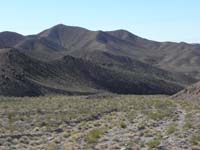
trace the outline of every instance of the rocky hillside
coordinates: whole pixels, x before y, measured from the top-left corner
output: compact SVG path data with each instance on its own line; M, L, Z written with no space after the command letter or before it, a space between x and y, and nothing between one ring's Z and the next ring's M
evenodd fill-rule
M188 87L174 95L173 97L177 99L188 100L200 100L200 82L197 83L193 85Z
M197 82L200 77L199 72L200 68L198 56L200 46L197 44L175 43L164 43L152 41L139 37L125 30L119 30L106 32L102 31L91 31L83 28L61 25L57 25L36 35L25 36L11 32L4 32L0 33L0 76L1 80L0 95L15 96L58 94L90 94L104 91L125 94L174 94L190 84Z

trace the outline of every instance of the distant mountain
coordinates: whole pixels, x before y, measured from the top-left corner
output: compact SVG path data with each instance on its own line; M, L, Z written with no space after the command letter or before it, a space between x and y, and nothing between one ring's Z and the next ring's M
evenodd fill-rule
M84 94L95 93L105 91L124 94L173 94L200 79L200 62L199 60L200 46L185 43L157 42L145 39L137 36L125 30L119 30L106 32L102 31L91 31L83 28L67 26L60 24L44 31L36 35L25 36L11 32L4 32L0 33L0 94L3 95L15 96L57 94Z
M198 59L200 54L200 45L197 44L195 45L182 42L183 43L165 42L157 42L145 39L137 36L125 30L119 30L107 32L99 31L90 31L86 29L78 27L74 27L62 25L58 25L51 28L40 33L39 36L54 42L69 50L72 55L76 57L83 57L89 59L93 53L107 52L114 55L127 56L155 66L166 70L174 72L178 72L200 79L200 71L199 67L200 59Z
M10 32L6 31L7 32L0 32L0 48L3 48L15 46L16 44L26 38L24 36L14 32Z

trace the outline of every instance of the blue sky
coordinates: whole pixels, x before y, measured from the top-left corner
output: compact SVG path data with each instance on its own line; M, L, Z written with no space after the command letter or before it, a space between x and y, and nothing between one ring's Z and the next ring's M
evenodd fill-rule
M62 23L67 25L80 26L93 30L106 30L125 29L130 31L135 34L149 39L161 41L175 41L179 42L182 41L194 43L200 43L200 0L1 0L0 9L0 31L15 31L26 35L29 34L34 34L57 24Z

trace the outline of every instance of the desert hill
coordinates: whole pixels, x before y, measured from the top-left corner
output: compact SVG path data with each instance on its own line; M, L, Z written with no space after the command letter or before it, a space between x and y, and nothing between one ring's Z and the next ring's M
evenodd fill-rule
M200 45L196 44L165 42L158 42L145 39L135 35L125 30L107 31L92 31L79 27L73 27L60 24L43 31L36 35L25 36L11 32L4 32L0 33L0 76L1 80L0 95L14 96L58 94L82 94L95 93L104 91L125 94L174 94L190 84L197 82L200 77L199 69L199 53Z
M200 100L200 82L197 83L192 85L179 92L173 96L173 98L181 100Z

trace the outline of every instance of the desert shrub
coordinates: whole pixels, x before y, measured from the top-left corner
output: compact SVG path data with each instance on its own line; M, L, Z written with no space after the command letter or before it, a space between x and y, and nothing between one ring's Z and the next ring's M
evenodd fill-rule
M196 145L198 145L200 142L200 135L193 135L190 140L191 144Z
M156 138L146 143L149 149L151 149L156 148L159 144L160 146L161 140L158 138Z
M86 135L86 139L85 137L86 142L91 143L96 143L97 141L101 136L102 135L105 133L106 129L104 128L95 128L97 129L93 129Z
M168 134L173 134L177 129L177 124L173 123L169 125L167 129L167 134L170 135Z

